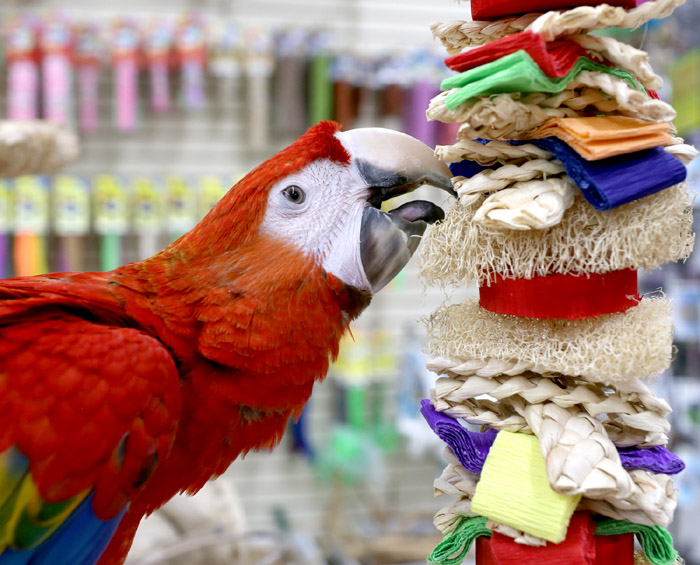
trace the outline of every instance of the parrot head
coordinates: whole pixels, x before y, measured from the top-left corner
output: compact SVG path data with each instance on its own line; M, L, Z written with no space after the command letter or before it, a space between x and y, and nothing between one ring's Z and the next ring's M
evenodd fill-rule
M411 201L387 213L381 210L382 202L428 183L452 191L449 168L434 156L433 151L421 142L403 133L381 128L369 128L341 131L322 123L309 133L328 135L328 145L335 145L332 154L316 159L274 184L269 191L266 214L261 226L263 232L282 238L313 254L324 269L357 289L375 293L392 280L411 258L427 225L443 218L445 214L439 207L429 201Z
M291 245L314 259L315 263L347 285L371 296L392 280L411 258L427 225L443 218L444 212L433 203L425 201L409 202L387 213L381 210L382 202L411 191L426 182L454 194L450 180L452 176L446 164L435 157L432 149L407 134L381 128L366 128L342 131L339 124L327 121L313 126L295 142L253 170L231 189L205 220L209 224L225 219L226 227L218 230L219 238L207 238L207 245L236 245L255 237L273 238L282 245Z
M322 122L311 129L291 147L310 152L309 161L270 185L268 193L265 214L260 226L261 232L292 244L312 255L323 269L354 288L374 294L392 280L411 258L427 225L443 218L445 214L439 207L429 201L411 201L387 213L380 209L383 201L411 191L425 182L452 192L451 175L445 163L437 159L429 147L406 134L382 128L369 128L341 131L338 125L331 122Z

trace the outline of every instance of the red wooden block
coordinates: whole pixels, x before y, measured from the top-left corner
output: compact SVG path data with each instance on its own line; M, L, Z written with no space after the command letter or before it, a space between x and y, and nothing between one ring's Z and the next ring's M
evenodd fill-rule
M595 565L634 565L634 537L632 533L624 534L604 536L594 536L595 545L596 553Z
M510 537L494 532L491 539L491 551L496 565L595 565L595 556L594 525L589 514L584 512L577 512L572 516L565 541L557 544L548 543L541 547L533 547L517 543ZM477 557L477 565L481 564Z
M499 565L493 554L491 546L491 538L483 536L476 538L476 565Z
M483 286L479 288L480 306L495 313L534 318L555 318L578 319L625 311L638 304L640 299L637 287L637 270L619 270L607 273L576 276L555 273L550 275L528 279L506 279L497 275L492 278L490 286Z
M470 0L473 20L489 20L532 12L543 12L556 9L569 9L581 6L593 6L604 4L630 9L636 6L638 0Z

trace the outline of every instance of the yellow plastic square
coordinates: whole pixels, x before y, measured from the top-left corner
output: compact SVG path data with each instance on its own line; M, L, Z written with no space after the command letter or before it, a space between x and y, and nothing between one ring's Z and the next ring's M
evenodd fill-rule
M484 465L480 480L477 484L471 507L473 512L554 543L559 543L565 539L570 518L578 504L581 495L572 496L556 493L551 487L547 478L545 463L541 453L538 440L535 436L501 431L497 436Z

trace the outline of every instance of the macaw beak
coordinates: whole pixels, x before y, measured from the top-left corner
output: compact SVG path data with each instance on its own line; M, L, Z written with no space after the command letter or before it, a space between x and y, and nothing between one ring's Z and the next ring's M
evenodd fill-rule
M335 134L349 151L353 163L368 189L367 204L363 212L360 239L360 249L363 268L374 294L391 281L409 261L416 249L424 232L428 225L444 218L444 211L432 202L418 200L409 202L387 213L380 209L383 201L412 191L424 184L429 184L444 190L456 197L451 181L452 174L446 164L435 156L433 150L418 140L404 133L381 128L361 128Z

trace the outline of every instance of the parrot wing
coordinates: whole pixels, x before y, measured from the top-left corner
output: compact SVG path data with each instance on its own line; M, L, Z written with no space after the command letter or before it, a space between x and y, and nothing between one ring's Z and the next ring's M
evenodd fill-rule
M167 456L174 440L181 409L179 374L172 356L162 343L139 329L96 323L59 308L32 309L19 321L16 310L6 319L0 304L0 565L94 564L111 539L126 509L158 464Z

